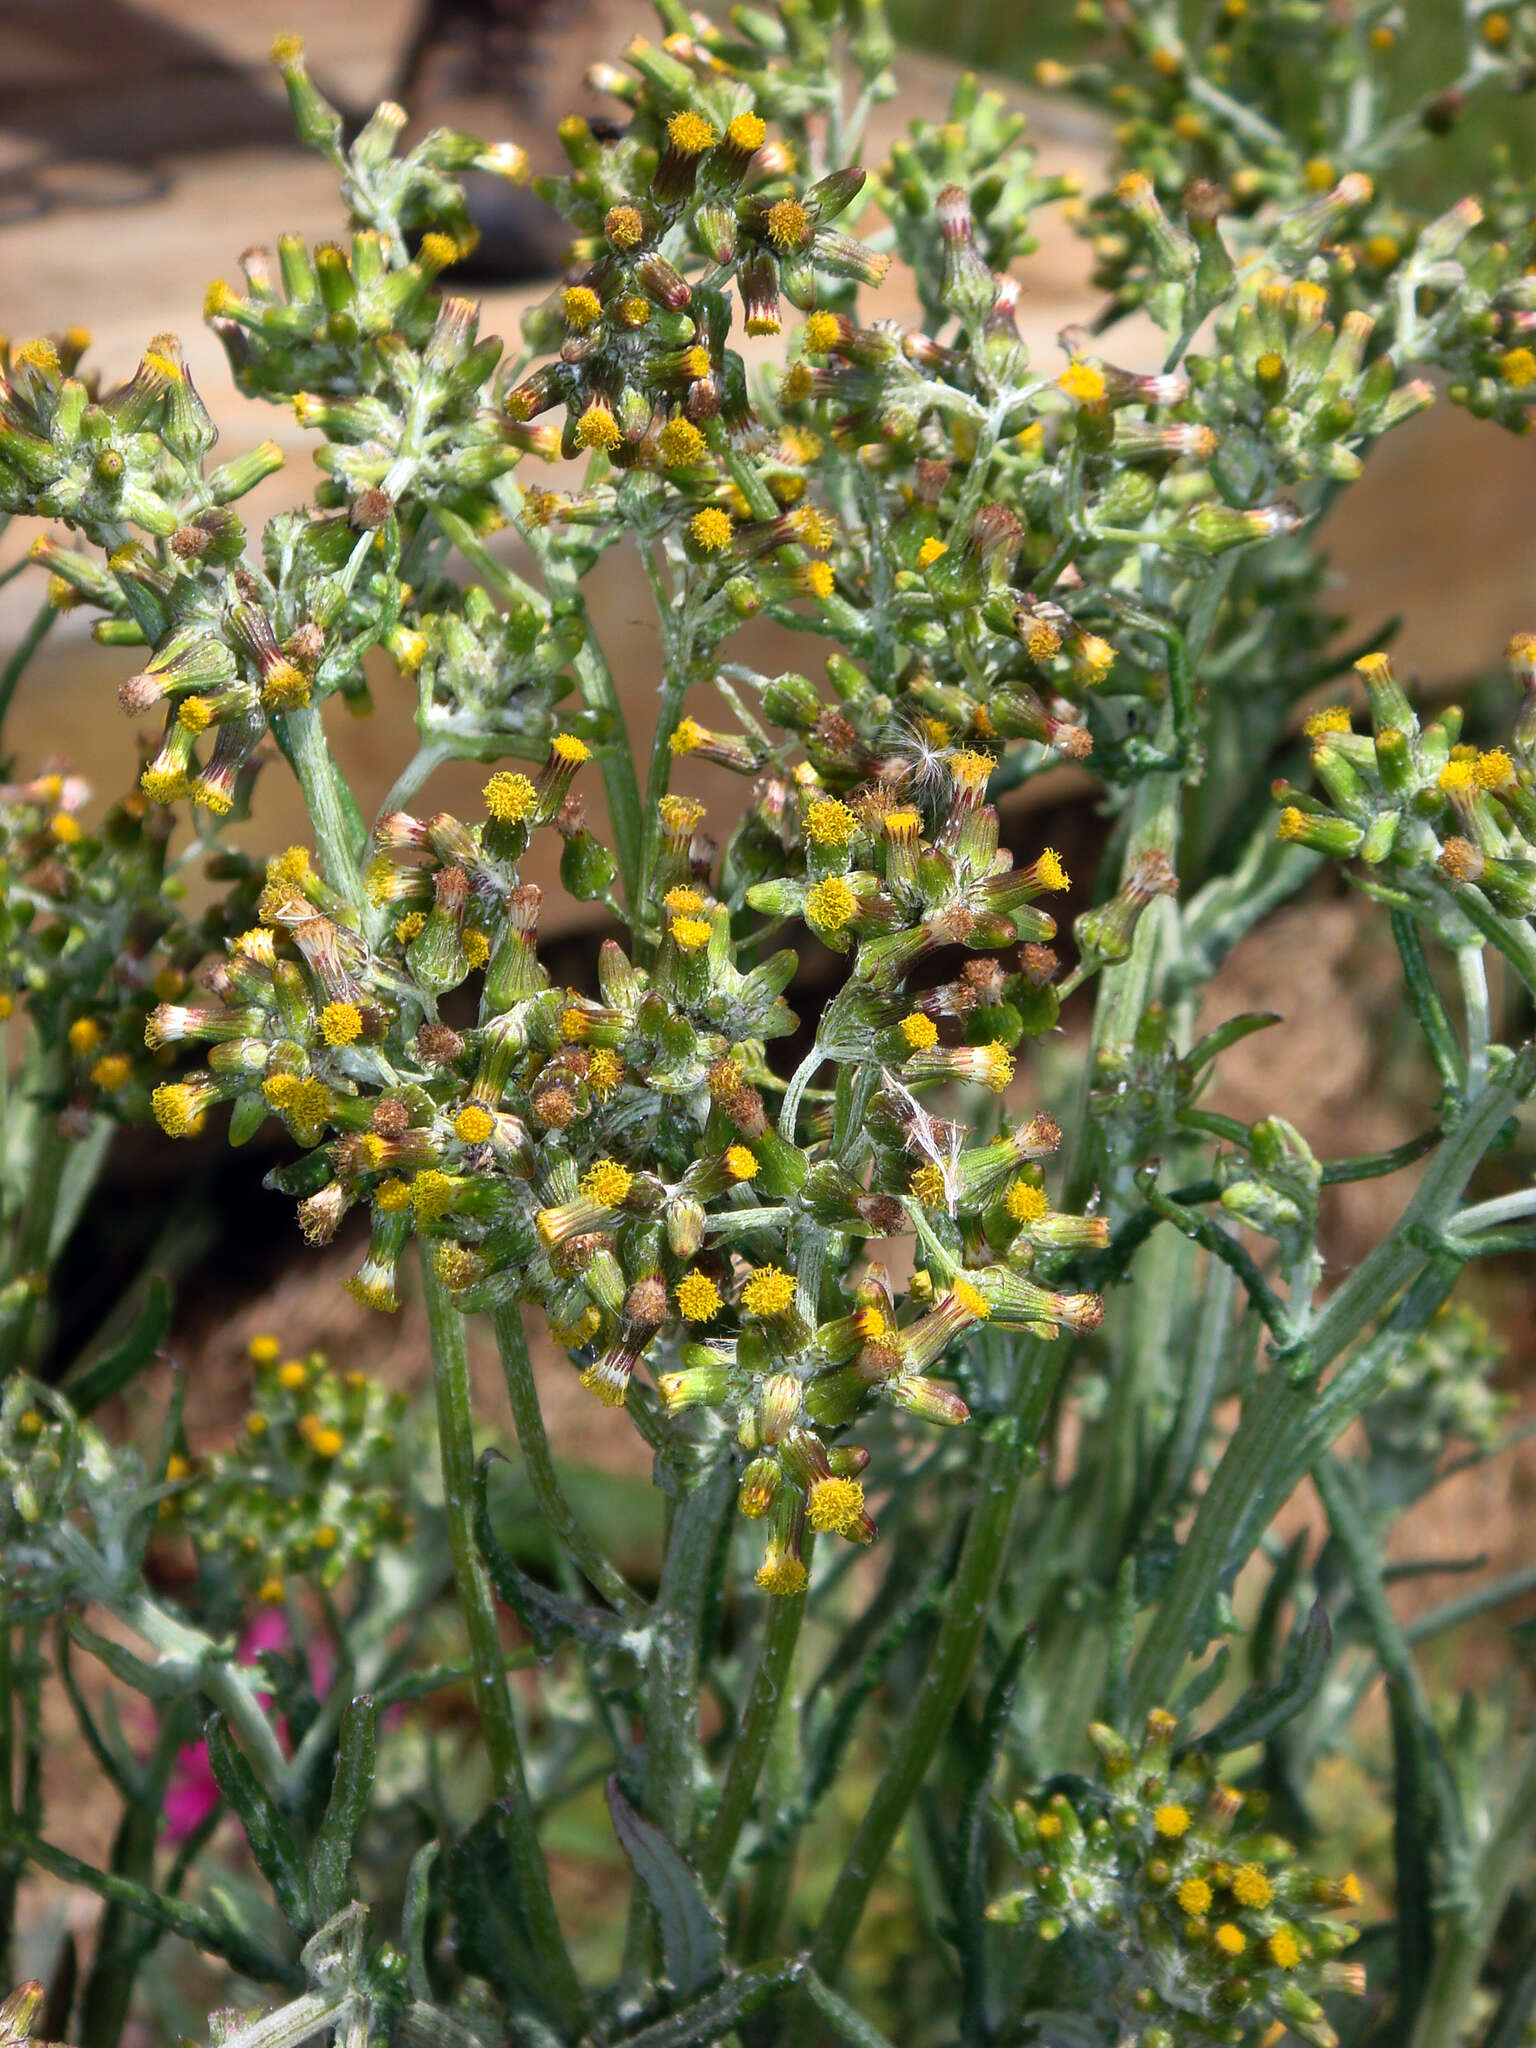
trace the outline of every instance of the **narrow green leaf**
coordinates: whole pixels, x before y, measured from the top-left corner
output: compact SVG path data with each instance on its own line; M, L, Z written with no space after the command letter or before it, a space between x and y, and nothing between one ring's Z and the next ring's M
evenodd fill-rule
M559 1639L573 1637L594 1647L614 1647L625 1633L625 1625L617 1616L551 1591L522 1571L497 1537L491 1521L488 1499L488 1473L492 1463L507 1462L498 1451L488 1450L480 1458L474 1477L474 1534L496 1593L532 1634L540 1658L548 1658Z
M1301 1629L1292 1637L1285 1665L1278 1681L1251 1687L1223 1719L1200 1741L1199 1748L1213 1755L1230 1752L1267 1739L1307 1707L1316 1696L1325 1678L1332 1649L1332 1628L1321 1602L1316 1602Z
M343 1716L339 1736L338 1758L329 1802L311 1851L309 1877L310 1908L314 1924L322 1924L347 1904L352 1895L351 1862L354 1840L364 1814L372 1787L377 1755L377 1714L374 1700L366 1695L352 1699Z
M615 1833L656 1912L667 1975L679 1996L691 1997L719 1978L725 1962L724 1930L710 1905L702 1881L665 1835L630 1805L613 1777L608 1780L607 1795Z
M240 1824L256 1862L269 1883L284 1916L296 1931L312 1932L303 1866L287 1824L230 1733L222 1714L212 1715L204 1729L210 1764L220 1789Z
M78 1416L85 1417L129 1384L163 1345L172 1321L172 1296L168 1284L159 1274L151 1274L144 1304L132 1328L114 1347L97 1360L72 1371L62 1384Z
M443 1858L443 1892L454 1919L457 1948L463 1965L495 1988L513 2006L531 2005L551 2020L559 2017L548 1996L548 1974L540 1959L523 1912L517 1869L507 1838L508 1813L502 1801L487 1808Z

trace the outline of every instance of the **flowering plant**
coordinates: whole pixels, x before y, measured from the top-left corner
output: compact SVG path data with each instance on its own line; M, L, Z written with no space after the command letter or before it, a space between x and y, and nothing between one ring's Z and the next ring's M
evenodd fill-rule
M0 956L26 1048L6 1145L11 1245L0 1309L8 1716L0 1831L7 1904L35 1867L101 1895L102 1928L81 1990L57 1978L45 2024L111 2048L167 1932L220 1957L259 2009L211 2023L220 2043L766 2043L798 2024L832 2038L1090 2043L1515 2042L1536 1998L1530 1963L1504 1969L1506 1914L1528 1929L1536 1767L1515 1685L1493 1716L1445 1726L1411 1645L1528 1587L1500 1581L1406 1627L1385 1592L1387 1524L1440 1480L1447 1443L1498 1448L1497 1344L1452 1291L1476 1259L1526 1248L1536 1195L1518 1171L1536 1048L1513 1037L1536 981L1536 651L1514 644L1515 716L1474 746L1453 707L1416 705L1382 651L1339 649L1311 530L1381 436L1431 402L1431 368L1472 411L1522 431L1536 418L1532 195L1509 180L1435 215L1393 186L1427 123L1383 114L1392 9L1230 4L1197 38L1138 0L1094 64L1051 74L1119 110L1113 183L1091 196L1038 169L1020 117L969 81L870 176L853 164L868 113L896 90L880 0L791 0L717 24L659 0L663 32L593 74L622 110L613 135L563 123L571 267L508 350L451 282L472 233L459 174L524 175L522 152L438 129L402 153L404 113L382 106L350 144L290 39L276 49L300 133L339 173L350 240L252 251L206 303L241 389L291 406L317 438L314 499L249 534L238 505L282 460L271 443L210 468L215 429L171 336L103 389L76 334L10 349L0 390L0 505L46 522L47 611L91 606L134 720L162 720L134 789L98 821L78 780L45 769L4 788ZM419 1287L431 1330L435 1480L419 1422L367 1379L261 1341L240 1449L199 1455L173 1409L152 1445L93 1420L165 1341L163 1288L123 1340L42 1378L49 1278L116 1123L149 1118L169 1137L281 1127L287 1155L271 1176L313 1244L366 1217L355 1299L386 1315ZM1273 1016L1196 1017L1224 957L1333 861L1385 910L1438 1092L1423 1135L1389 1152L1322 1160L1281 1113L1247 1124L1200 1104L1227 1051ZM548 1444L524 1326L529 1314L651 1448L666 1521L659 1577L643 1589L578 1514ZM1388 1679L1396 1926L1347 1963L1362 1886L1299 1861L1320 1771L1371 1746L1361 1706ZM634 1888L622 1945L576 1941L547 1856L548 1816L601 1780ZM1033 209L1067 199L1091 242L1105 313L1033 365L1015 323ZM48 1685L62 1686L125 1816L106 1871L49 1840L39 1765ZM610 672L586 579L620 542L634 546L657 603L660 703L647 756ZM519 1555L470 1391L465 1319L489 1317L551 1569ZM1087 766L1112 818L1099 887L1076 894L1064 862L1003 799L1067 761ZM327 745L327 705L409 689L420 745L368 820ZM1425 1165L1410 1198L1348 1277L1324 1286L1323 1189ZM564 891L611 921L585 985L550 980L527 855L553 834ZM254 860L237 836L277 762L303 791L312 840ZM1472 17L1465 93L1529 73L1526 6ZM477 1731L447 1775L408 1705L468 1685ZM147 1754L101 1717L75 1671L79 1651L144 1703ZM749 660L754 620L823 642L822 680ZM431 809L431 778L455 758L488 768L478 815ZM1285 1548L1265 1532L1309 1475L1327 1526ZM800 933L832 959L814 1023L795 1012ZM741 777L742 802L713 820L686 780L699 761ZM1140 310L1164 336L1159 368L1125 367L1116 327ZM221 1878L214 1831L229 1812L263 1889ZM897 1960L867 1913L874 1897L923 1940ZM1299 32L1319 53L1303 95L1274 53ZM155 1548L175 1540L196 1564L167 1592ZM881 313L893 261L921 313ZM4 2023L26 2038L42 1994L25 1991ZM733 344L788 335L771 370Z

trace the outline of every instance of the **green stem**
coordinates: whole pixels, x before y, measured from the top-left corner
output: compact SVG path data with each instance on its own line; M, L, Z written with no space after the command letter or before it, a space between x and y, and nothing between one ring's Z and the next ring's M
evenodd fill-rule
M1069 1348L1063 1343L1046 1345L1034 1339L1023 1346L1013 1412L989 1424L977 1471L974 1505L937 1638L920 1686L903 1722L890 1757L860 1821L812 1941L809 1958L822 1979L834 1979L867 1903L869 1892L968 1685L989 1622L1022 1482L1029 1467L1028 1453L1043 1426Z
M51 601L45 601L31 621L26 632L0 673L0 731L2 731L19 681L60 614Z
M769 1601L762 1644L750 1692L730 1760L719 1804L699 1855L699 1870L707 1889L714 1891L725 1881L736 1842L745 1823L779 1716L789 1698L792 1666L806 1607L806 1592Z
M691 1842L701 1761L698 1732L698 1701L704 1617L723 1516L730 1500L732 1473L728 1452L675 1503L652 1623L646 1714L645 1810L684 1854Z
M515 1302L495 1310L492 1321L525 1470L543 1521L589 1583L618 1612L634 1620L643 1617L646 1605L578 1523L560 1487L545 1429L527 1345L521 1309Z
M325 737L321 711L317 706L308 706L274 716L274 730L300 784L325 879L354 909L361 921L366 903L356 814L343 802L342 785Z
M0 1322L0 1373L8 1370L25 1358L39 1299L46 1293L54 1222L72 1142L63 1131L54 1100L54 1083L62 1093L63 1079L62 1063L50 1061L42 1095L31 1123L33 1154L25 1201L21 1212L7 1278L26 1286Z
M1408 2048L1454 2048L1465 2039L1466 2024L1479 1977L1511 1891L1528 1863L1532 1836L1536 1829L1536 1745L1531 1746L1496 1826L1470 1877L1470 1907L1442 1930L1425 1998Z
M556 1916L546 1865L538 1843L488 1577L474 1541L472 1523L474 1450L467 1351L463 1319L434 1271L429 1255L422 1257L421 1266L433 1362L434 1390L446 1521L455 1582L474 1667L474 1695L497 1797L507 1818L507 1836L524 1914L547 1975L550 1995L575 2031L582 2022L585 2002Z

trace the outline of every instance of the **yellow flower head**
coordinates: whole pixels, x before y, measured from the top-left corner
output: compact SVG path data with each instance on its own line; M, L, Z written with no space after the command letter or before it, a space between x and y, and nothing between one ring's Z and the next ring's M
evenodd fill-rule
M909 1180L909 1191L927 1207L941 1207L947 1205L947 1193L942 1169L935 1164L929 1163L914 1169Z
M1282 1927L1270 1936L1266 1944L1270 1959L1279 1968L1287 1971L1295 1969L1302 1958L1302 1945L1296 1933L1290 1927Z
M488 1110L478 1103L468 1103L458 1112L453 1125L456 1136L465 1144L481 1144L488 1140L496 1129L496 1119Z
M946 764L951 779L959 788L978 791L984 788L996 764L993 756L978 750L963 748L950 755Z
M576 439L578 447L611 453L621 445L622 434L610 409L600 401L594 401L583 414L577 426Z
M921 1012L913 1011L901 1019L898 1028L907 1046L915 1050L930 1047L937 1042L938 1034L936 1025L932 1019Z
M560 764L579 767L590 759L590 749L580 738L572 734L560 733L554 736L551 742L551 758Z
M917 555L918 567L925 570L948 553L948 544L935 536L931 536L922 542Z
M786 1553L781 1553L767 1559L755 1575L755 1582L761 1590L778 1597L792 1597L803 1591L808 1583L808 1572L802 1561Z
M262 1333L250 1338L247 1347L247 1354L253 1363L259 1366L272 1365L280 1357L282 1347L278 1336L268 1333Z
M832 595L835 588L835 577L831 565L823 560L806 564L800 572L800 577L807 594L825 603Z
M1041 884L1049 891L1060 892L1070 889L1070 878L1056 850L1048 847L1042 851L1035 865L1036 874Z
M729 1147L724 1156L725 1171L730 1179L738 1183L752 1181L760 1170L760 1163L748 1147L741 1143Z
M322 1037L328 1046L339 1048L350 1045L362 1035L363 1019L357 1006L348 1002L331 1002L320 1012L319 1025Z
M581 1192L591 1200L605 1207L618 1207L629 1194L633 1179L631 1172L613 1159L603 1159L594 1162L588 1169L581 1182Z
M1018 1178L1010 1187L1005 1198L1006 1213L1015 1221L1025 1226L1041 1221L1049 1212L1049 1203L1044 1191L1023 1178Z
M836 345L841 333L841 325L836 316L825 311L817 311L810 314L805 323L803 332L806 349L814 353L826 353Z
M1212 1937L1214 1945L1222 1955L1234 1959L1244 1953L1247 1945L1247 1938L1241 1929L1232 1922L1224 1922L1216 1928Z
M970 1282L958 1276L953 1282L950 1289L950 1297L970 1318L984 1321L990 1318L991 1307L985 1296Z
M81 1058L95 1051L101 1042L103 1035L102 1028L94 1018L80 1016L69 1025L67 1036L71 1051Z
M309 1378L308 1369L301 1360L292 1359L285 1362L279 1367L277 1375L278 1384L284 1391L291 1392L300 1391L307 1386Z
M857 1480L838 1477L816 1479L808 1494L807 1517L811 1527L819 1532L837 1534L851 1539L864 1532L864 1488Z
M831 877L813 886L806 895L804 909L806 920L813 928L830 932L840 931L846 927L857 912L858 900L852 888L841 877Z
M123 1087L131 1077L132 1067L130 1060L122 1054L107 1054L95 1061L90 1070L89 1077L93 1085L105 1092L113 1092Z
M500 770L487 781L482 793L488 815L498 823L518 823L532 811L536 800L534 785L526 775Z
M185 1083L163 1083L154 1090L151 1097L152 1113L163 1132L172 1139L189 1136L199 1118L200 1099L197 1091Z
M667 123L668 141L679 154L690 157L699 155L714 146L717 138L715 129L705 117L693 111L682 111L672 116Z
M679 949L685 952L698 951L707 945L711 937L712 927L708 921L700 918L680 917L673 920L670 926L670 935Z
M1191 1817L1187 1808L1180 1803L1168 1803L1156 1807L1153 1816L1153 1826L1156 1834L1167 1839L1176 1840L1182 1838L1191 1825Z
M690 536L696 546L706 553L721 552L731 544L735 530L734 523L727 512L717 507L705 507L693 515L689 527Z
M1214 1899L1211 1887L1202 1877L1190 1876L1179 1885L1176 1896L1180 1909L1194 1918L1207 1913Z
M1469 793L1476 786L1472 761L1452 759L1442 768L1437 779L1438 787L1447 795L1460 795Z
M668 740L671 753L685 755L696 750L708 737L706 730L690 716L684 716Z
M383 1182L374 1190L373 1197L374 1205L385 1214L395 1214L402 1213L411 1206L411 1188L403 1179L396 1177Z
M1233 1874L1230 1885L1232 1894L1239 1904L1248 1909L1262 1909L1271 1903L1273 1896L1273 1885L1264 1871L1258 1864L1250 1862L1240 1866Z
M1057 380L1058 388L1068 397L1079 403L1097 403L1105 397L1107 387L1102 373L1089 363L1075 362L1060 374Z
M705 910L705 900L701 892L691 887L677 886L668 891L663 898L663 906L673 915L696 916Z
M1504 352L1499 359L1501 374L1505 383L1516 389L1524 389L1536 381L1536 354L1530 347L1520 346Z
M769 1317L787 1312L795 1299L795 1283L791 1276L776 1267L759 1268L748 1278L742 1290L741 1301L748 1312L758 1317Z
M658 440L658 451L663 462L669 468L692 467L703 461L708 453L708 444L698 428L686 418L680 416L671 420L663 429Z
M616 1091L622 1080L623 1072L622 1061L617 1053L607 1048L598 1048L591 1055L587 1078L589 1087L601 1097Z
M858 828L858 820L850 808L838 800L823 798L810 804L804 818L805 835L815 844L835 848L845 847L853 838Z
M769 208L766 218L767 235L779 250L788 251L802 248L812 234L812 223L804 207L791 197L777 201Z
M1319 710L1308 717L1304 724L1304 732L1307 737L1317 739L1333 734L1349 733L1352 729L1351 715L1348 706L1336 705Z
M596 293L589 287L580 285L567 288L562 295L562 309L568 325L578 332L585 332L596 324L601 314L601 303Z
M722 1306L722 1298L714 1281L700 1273L690 1273L677 1283L675 1294L678 1311L685 1320L695 1323L707 1323L719 1313Z
M1515 782L1515 768L1512 758L1504 748L1495 748L1478 754L1473 764L1473 778L1476 786L1484 790L1496 792L1509 788Z
M417 1218L423 1221L439 1220L447 1213L452 1201L455 1184L450 1176L436 1169L418 1171L411 1184L411 1203Z

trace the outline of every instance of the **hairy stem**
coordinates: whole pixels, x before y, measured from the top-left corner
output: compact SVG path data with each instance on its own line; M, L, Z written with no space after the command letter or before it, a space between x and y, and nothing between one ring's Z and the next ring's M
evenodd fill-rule
M806 1592L769 1600L763 1639L748 1701L741 1721L717 1809L699 1856L699 1870L708 1889L715 1890L725 1879L737 1839L746 1820L779 1717L789 1697L793 1662L806 1606Z

